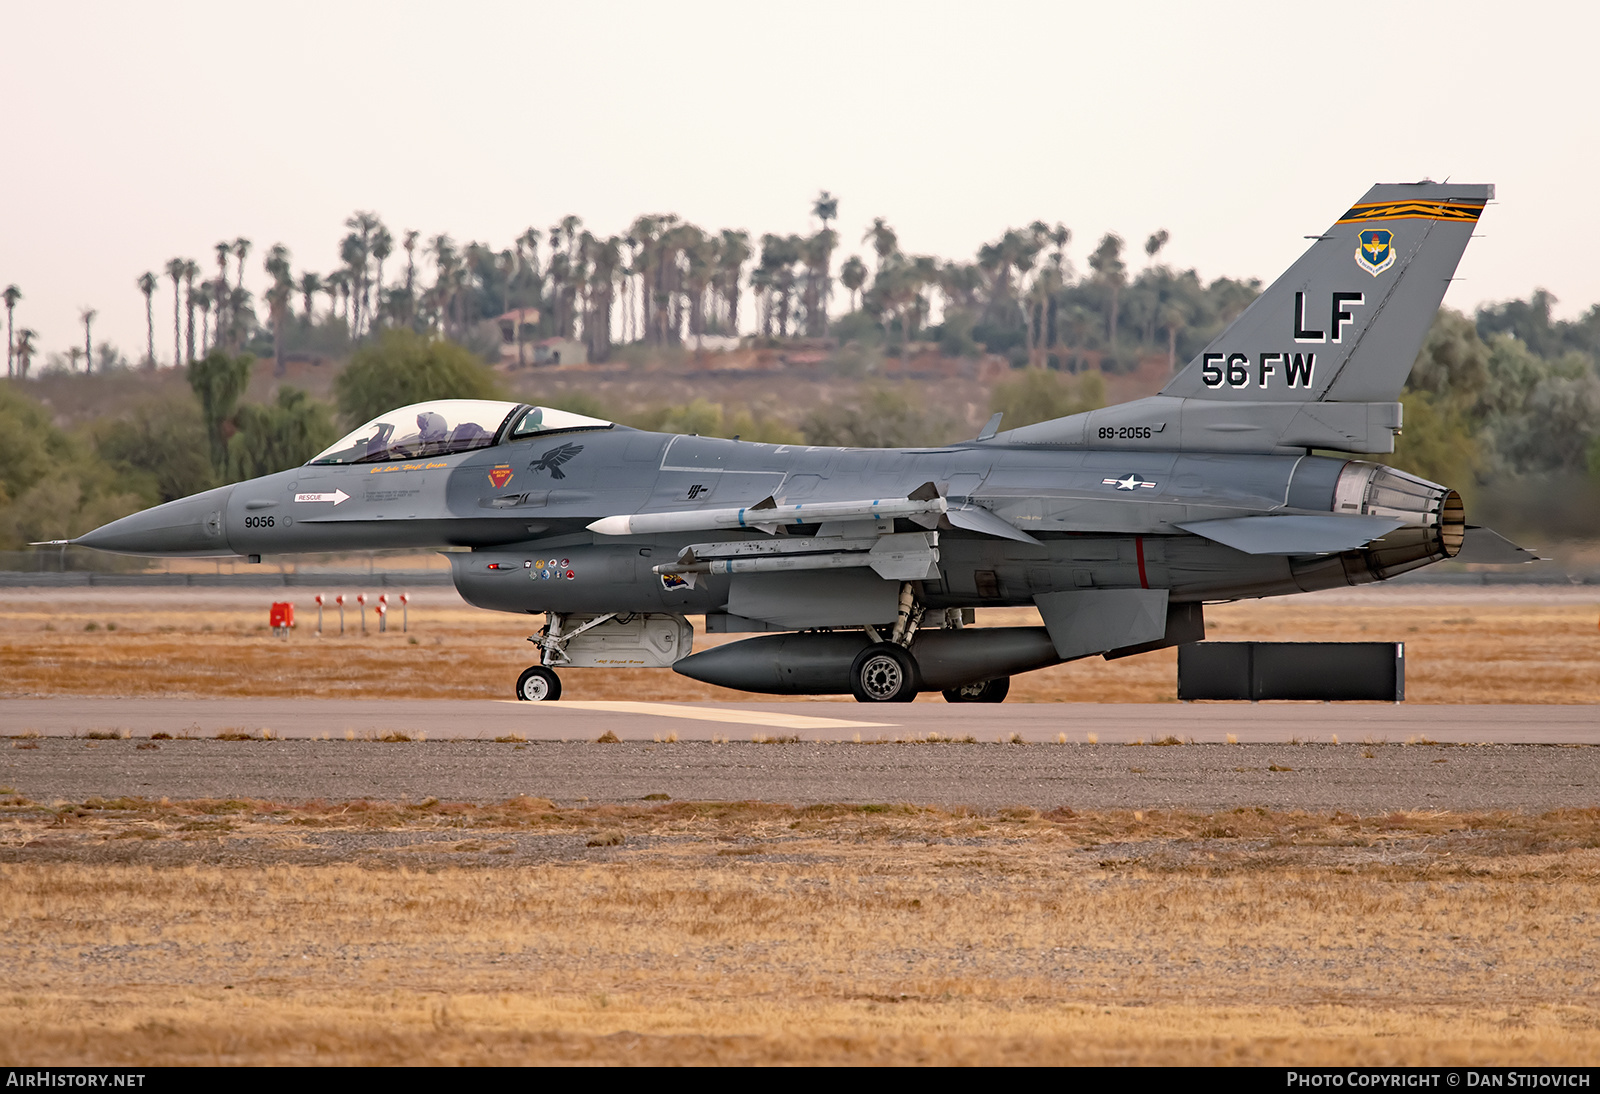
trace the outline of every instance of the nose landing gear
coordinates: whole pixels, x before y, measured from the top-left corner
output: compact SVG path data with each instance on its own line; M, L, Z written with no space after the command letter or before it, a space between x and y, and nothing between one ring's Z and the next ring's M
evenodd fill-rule
M521 674L516 685L516 695L519 700L532 701L558 701L561 694L561 682L556 673L550 668L541 665L529 667Z

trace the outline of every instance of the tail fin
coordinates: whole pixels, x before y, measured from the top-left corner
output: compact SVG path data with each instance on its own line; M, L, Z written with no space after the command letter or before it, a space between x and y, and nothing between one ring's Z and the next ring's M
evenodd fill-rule
M1289 452L1318 448L1367 453L1390 453L1402 420L1399 395L1482 209L1495 193L1492 185L1420 183L1376 185L1157 395L996 434L994 443L1200 451Z
M1269 402L1395 402L1399 395L1483 207L1495 192L1492 185L1440 184L1377 184L1160 392L1184 398Z

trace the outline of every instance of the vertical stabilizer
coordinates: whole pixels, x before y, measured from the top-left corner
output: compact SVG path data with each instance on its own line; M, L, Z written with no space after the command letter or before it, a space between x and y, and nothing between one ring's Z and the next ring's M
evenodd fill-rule
M1164 388L1161 394L1186 398L1269 402L1337 401L1367 403L1396 401L1483 208L1494 192L1492 185L1425 183L1376 185L1311 245L1310 249Z
M1368 453L1391 453L1401 422L1400 393L1483 208L1495 193L1492 184L1378 184L1313 242L1309 250L1155 396L996 434L995 443L1194 451L1287 452L1319 448Z

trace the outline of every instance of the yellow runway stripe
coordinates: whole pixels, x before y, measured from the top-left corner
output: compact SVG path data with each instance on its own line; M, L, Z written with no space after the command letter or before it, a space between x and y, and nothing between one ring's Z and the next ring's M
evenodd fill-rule
M562 709L582 709L603 712L648 715L672 718L743 724L795 730L807 730L858 728L898 728L898 724L846 720L760 711L745 711L645 702L617 701L561 701L551 704L525 703L519 700L498 700L527 707L531 712L547 705Z

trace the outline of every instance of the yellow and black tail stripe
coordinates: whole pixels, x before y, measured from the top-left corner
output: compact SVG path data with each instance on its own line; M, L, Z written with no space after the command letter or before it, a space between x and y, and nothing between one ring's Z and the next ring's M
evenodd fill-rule
M1336 224L1360 223L1382 220L1409 219L1433 219L1472 223L1478 219L1484 207L1483 203L1455 201L1422 201L1411 200L1372 203L1355 205Z

